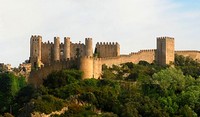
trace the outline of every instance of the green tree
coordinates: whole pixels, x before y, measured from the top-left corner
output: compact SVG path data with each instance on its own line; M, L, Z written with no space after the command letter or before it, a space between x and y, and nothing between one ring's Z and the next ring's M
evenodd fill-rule
M7 111L8 112L11 105L13 105L14 101L13 103L14 98L20 89L24 87L26 85L25 78L16 76L14 74L10 73L1 73L0 76L0 103L1 107L0 108L0 112L2 113Z
M78 70L63 70L59 71L56 71L52 73L48 76L47 75L47 79L45 79L43 84L44 86L52 89L62 87L68 84L76 82L76 81L81 79L82 77L82 72Z

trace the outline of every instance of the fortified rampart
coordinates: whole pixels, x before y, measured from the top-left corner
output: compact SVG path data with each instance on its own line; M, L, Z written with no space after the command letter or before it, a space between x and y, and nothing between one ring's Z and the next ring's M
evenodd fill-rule
M30 84L34 84L35 86L35 87L39 86L43 83L43 79L45 79L48 75L54 71L59 71L63 69L68 69L75 68L79 67L77 65L76 67L78 59L76 58L72 58L64 61L55 61L50 64L52 65L46 65L41 67L37 69L32 70L29 77L29 82Z
M99 41L96 45L96 49L95 47L96 54L97 54L99 58L111 57L120 56L120 45L117 43L112 42L114 43L109 42L111 43L105 42L100 42L99 44Z
M76 58L84 56L93 56L92 39L90 38L86 38L85 40L85 44L81 43L73 43L71 42L69 37L65 37L64 40L64 44L62 43L60 43L60 38L58 37L54 37L54 43L48 41L48 43L45 42L44 44L42 41L42 37L40 36L32 36L30 40L30 59L32 66L33 69L39 68L46 65L50 65L55 61L61 61L66 60L72 58Z
M136 53L132 53L128 55L121 55L117 57L102 58L101 61L102 65L105 64L110 67L114 64L113 63L116 65L117 65L128 62L138 63L140 61L146 61L150 63L152 63L155 59L155 54L156 50L152 50L154 49L150 50L140 50L140 51Z
M175 54L180 55L182 55L186 57L188 56L193 59L199 61L200 61L200 51L191 51L193 50L187 51L188 50L184 51L175 51Z
M120 45L117 43L112 43L98 42L95 48L95 52L93 52L92 39L87 37L85 40L85 44L81 43L72 43L69 37L64 37L64 43L60 43L60 37L54 37L54 43L48 41L43 43L41 36L31 36L30 61L32 68L31 75L30 73L29 83L36 85L34 86L39 86L47 76L49 74L54 71L65 69L70 69L75 67L83 71L83 79L92 78L101 78L102 70L102 65L106 65L110 67L113 65L117 65L128 62L138 63L140 61L146 61L150 63L155 62L160 65L165 65L173 63L175 54L186 56L188 56L192 58L200 61L200 51L174 51L174 38L168 37L161 37L157 38L157 49L141 50L138 52L131 53L127 55L120 55ZM75 57L77 59L71 59Z

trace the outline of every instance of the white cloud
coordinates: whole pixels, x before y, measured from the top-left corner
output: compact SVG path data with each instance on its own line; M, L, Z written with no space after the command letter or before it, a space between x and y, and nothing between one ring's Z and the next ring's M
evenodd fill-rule
M84 41L84 38L89 36L93 38L94 42L101 41L118 41L121 45L122 53L127 53L141 49L150 48L155 48L156 42L155 38L158 36L175 36L177 44L176 48L181 49L185 48L188 49L199 49L197 43L200 36L198 31L200 30L199 23L200 25L199 17L200 19L199 10L187 10L186 6L181 3L176 3L171 0L98 0L61 0L57 1L51 0L16 0L18 1L10 0L0 0L0 44L1 48L0 55L0 62L12 63L15 67L21 62L29 57L29 39L32 34L38 34L42 35L44 41L50 40L53 41L53 36L58 36L62 37L67 36L71 36L71 40L75 42Z

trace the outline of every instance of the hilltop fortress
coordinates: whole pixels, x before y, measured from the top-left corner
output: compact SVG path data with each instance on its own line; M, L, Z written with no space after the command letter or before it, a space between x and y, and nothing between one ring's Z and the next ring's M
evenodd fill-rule
M85 44L81 43L72 43L69 37L64 37L64 43L60 43L60 37L54 37L54 43L47 42L42 42L42 36L32 36L30 40L30 57L31 69L32 69L30 74L29 83L33 84L36 86L42 84L44 78L53 71L58 71L58 70L74 68L75 67L82 71L83 71L83 79L90 78L101 78L102 70L102 65L112 66L113 65L117 65L128 62L138 63L140 61L146 61L150 63L155 62L160 65L173 64L175 56L175 54L186 56L189 56L194 59L200 61L200 51L175 51L174 46L174 38L168 37L157 37L157 48L148 50L141 50L135 53L131 53L127 55L120 55L120 44L112 42L98 42L93 50L93 45L92 38L85 38Z

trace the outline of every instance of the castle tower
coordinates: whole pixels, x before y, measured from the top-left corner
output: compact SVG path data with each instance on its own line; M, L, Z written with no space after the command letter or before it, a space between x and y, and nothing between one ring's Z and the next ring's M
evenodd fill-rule
M86 53L85 52L86 56L88 56L92 57L93 55L93 51L92 42L92 38L87 38L85 39Z
M80 66L79 67L81 68L79 68L82 72L83 70L83 76L82 77L83 79L94 78L94 61L93 57L92 57L84 56L86 57L82 57L80 60Z
M53 51L54 55L54 61L59 61L60 59L60 38L58 37L54 37L54 53Z
M168 37L160 37L158 38L157 39L157 43L156 58L156 62L160 65L166 65L174 62L174 55L175 57L174 52L174 38Z
M41 36L31 36L30 43L30 60L32 68L36 69L37 68L41 67L42 63L41 62L41 52L42 38Z
M120 46L117 42L116 45L117 46L115 46L117 51L116 52L116 56L120 56Z
M70 46L71 42L70 41L70 37L65 37L64 40L64 59L66 60L70 58Z

